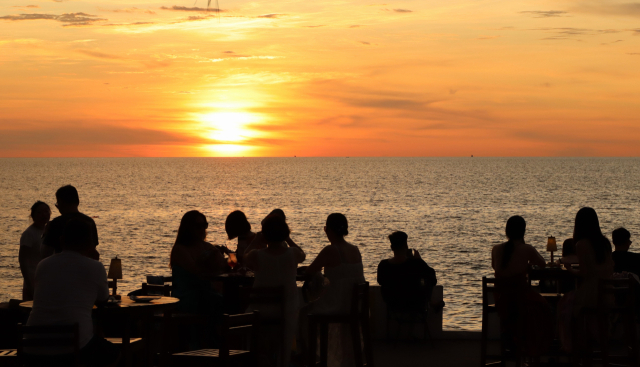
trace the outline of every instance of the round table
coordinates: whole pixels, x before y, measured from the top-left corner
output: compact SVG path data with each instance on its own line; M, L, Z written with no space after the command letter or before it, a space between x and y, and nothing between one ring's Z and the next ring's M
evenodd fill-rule
M125 362L125 366L131 366L132 362L131 353L131 324L137 319L143 319L144 330L145 334L142 339L148 338L149 333L150 319L154 314L171 310L177 306L179 299L172 297L164 297L148 302L135 302L124 295L119 303L111 303L98 307L94 305L92 310L99 319L101 315L112 317L117 317L122 321L124 326L122 332L122 351ZM33 301L20 302L20 307L29 309L33 308ZM148 343L144 343L146 355L150 357Z

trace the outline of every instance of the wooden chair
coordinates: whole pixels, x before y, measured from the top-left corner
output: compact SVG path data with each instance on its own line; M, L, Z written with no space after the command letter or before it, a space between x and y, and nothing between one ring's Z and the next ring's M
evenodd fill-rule
M52 365L79 366L79 328L77 323L73 325L37 326L19 326L19 342L17 353L20 363L24 366L47 366ZM55 348L61 351L61 354L51 355L45 355L33 354L32 349L45 348ZM25 353L25 348L29 349Z
M328 359L328 332L329 324L346 324L350 326L355 362L356 367L374 367L373 353L369 320L370 316L369 311L369 282L354 285L351 302L351 309L349 313L345 314L334 314L330 315L312 314L308 314L309 322L309 345L307 353L308 363L308 367L313 367L317 366L316 354L318 334L318 326L320 330L320 367L326 367ZM364 361L361 338L362 334L364 345Z
M501 335L500 342L500 355L488 354L488 348L489 318L494 314L499 319L498 310L495 303L496 295L495 278L482 277L482 315L481 338L481 352L480 365L481 367L498 365L504 367L506 364L507 359L515 360L517 366L521 366L521 358L513 351L509 352L506 348Z
M590 364L596 359L603 367L607 367L611 365L638 366L638 351L635 315L635 292L637 285L636 280L630 277L621 279L603 279L598 282L598 302L595 307L583 308L579 316L573 332L574 337L574 356L579 363ZM609 343L609 327L613 318L621 322L624 329L623 347L626 353L614 355L610 354ZM595 352L591 340L588 325L590 318L596 320L600 353Z
M214 331L206 327L211 324L210 318L204 315L197 314L179 313L168 311L162 315L161 331L161 348L159 354L159 360L160 366L166 366L170 364L170 356L175 353L179 352L183 352L189 349L188 344L189 337L192 329L196 328L199 334L199 338L198 342L204 346L209 346L213 343L209 333Z
M220 349L201 349L193 351L172 354L170 357L171 366L229 366L233 363L234 366L239 365L252 367L257 365L257 358L258 338L261 322L258 310L252 313L236 315L224 315L222 329L222 344ZM228 341L232 339L230 334L237 331L246 331L250 330L251 336L248 350L242 349L231 349Z
M410 328L410 332L413 334L415 324L422 324L423 328L423 342L428 340L433 341L429 330L428 323L429 304L428 299L431 293L427 288L422 287L421 292L424 296L423 302L416 304L412 310L392 310L387 303L387 339L391 340L391 326L390 328L391 320L398 324L398 331L395 340L396 343L400 336L402 325L408 324Z
M260 310L261 306L272 307L278 311L276 315L271 315L267 316L262 311L260 321L263 335L266 328L272 328L277 330L277 337L280 341L278 344L280 348L279 352L280 358L284 358L288 347L285 343L284 316L284 306L285 300L283 287L253 287L248 290L248 302L251 307ZM261 347L266 347L266 343L261 343ZM267 333L271 330L266 330ZM274 341L274 338L269 339Z

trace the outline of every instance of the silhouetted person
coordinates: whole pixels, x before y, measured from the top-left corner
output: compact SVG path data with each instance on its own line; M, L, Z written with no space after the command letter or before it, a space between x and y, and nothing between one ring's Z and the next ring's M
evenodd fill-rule
M417 250L411 251L408 247L408 236L405 232L397 231L388 236L394 256L389 259L382 260L379 264L377 270L377 280L381 287L382 297L390 310L402 312L421 312L425 310L427 303L430 299L433 288L437 283L436 273L421 257Z
M56 192L57 203L55 205L58 209L61 215L49 222L45 228L43 236L43 257L47 257L53 253L58 253L62 251L61 241L60 239L66 223L73 219L77 219L86 222L89 226L91 230L91 243L93 246L90 257L99 261L99 254L96 248L99 245L97 228L93 219L83 213L79 212L78 207L80 202L77 189L69 184L60 188Z
M578 259L579 269L575 270L571 268L568 270L574 273L582 279L577 289L564 297L559 304L560 320L562 320L560 327L560 335L563 346L567 351L571 351L574 343L572 332L571 322L576 320L584 307L597 307L599 290L599 280L604 279L610 279L613 273L614 266L610 241L602 234L596 210L586 207L580 209L576 215L573 238Z
M24 279L22 299L26 301L33 300L34 283L36 268L42 257L41 252L42 240L42 236L44 229L50 218L51 214L50 207L45 203L41 201L37 201L30 209L30 216L33 222L22 234L20 239L19 260L20 268Z
M225 230L230 240L237 238L238 242L236 252L237 259L239 264L244 265L244 253L256 236L256 233L251 231L251 225L248 221L246 216L242 211L236 210L228 215L225 222Z
M267 246L267 241L264 237L261 231L256 233L252 241L249 246L245 250L245 254L252 250L259 249L265 249ZM282 209L274 209L262 220L261 224L263 224L264 220L269 217L276 216L280 218L286 222L286 215ZM289 247L294 247L299 248L299 246L288 236L285 241Z
M104 339L93 334L92 310L94 305L107 301L109 292L105 268L100 262L90 258L94 251L92 228L86 221L79 219L71 219L65 224L60 241L61 251L42 260L38 266L35 277L35 289L33 305L27 324L28 326L45 325L62 325L79 324L79 343L81 364L91 366L106 366L116 361L119 352L117 347ZM54 347L29 351L35 354L62 354Z
M614 272L620 273L624 271L632 273L640 277L640 254L630 252L629 249L632 242L630 239L630 232L624 228L618 228L612 232L612 238L615 250L612 254L612 258L614 262Z
M501 321L501 331L503 340L510 349L516 348L526 356L538 356L546 350L553 335L553 317L551 309L544 298L530 287L527 278L527 274L531 265L545 267L545 260L533 246L525 243L526 221L520 216L512 216L507 220L505 232L509 241L492 247L492 266L495 272L496 283L496 305Z
M282 287L284 294L283 304L270 304L260 303L250 305L248 312L258 310L262 316L269 318L282 316L284 320L282 327L271 328L267 326L261 330L262 335L270 340L265 343L273 350L280 350L277 366L288 367L290 359L292 346L295 334L299 308L297 287L296 283L297 265L305 260L306 256L305 252L297 246L289 246L286 241L290 234L290 229L282 216L272 213L262 221L262 234L268 246L263 249L251 249L246 253L245 260L248 266L255 271L254 288L269 287ZM279 335L284 339L278 340Z

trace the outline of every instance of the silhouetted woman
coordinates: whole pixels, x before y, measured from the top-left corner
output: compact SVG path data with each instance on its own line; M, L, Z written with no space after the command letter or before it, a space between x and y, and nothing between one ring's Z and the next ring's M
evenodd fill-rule
M264 304L251 305L249 311L258 310L262 316L269 318L284 314L284 331L283 340L278 341L278 348L282 348L277 365L283 367L288 367L297 323L299 305L296 281L297 265L305 260L306 255L303 250L296 246L289 246L286 241L290 233L290 229L282 216L271 214L262 221L262 234L268 246L263 249L249 249L245 256L245 261L248 266L255 271L254 288L267 287L282 287L284 291L284 305ZM271 335L271 330L265 327L261 333L274 341L278 340Z
M564 348L568 351L572 350L571 322L575 320L584 307L596 307L598 299L598 286L600 279L608 279L612 277L614 268L614 263L612 259L612 248L608 239L602 234L596 210L585 206L576 214L573 238L579 263L579 270L569 269L583 279L577 289L564 297L559 305L562 323L561 328L561 338ZM590 327L594 329L591 322Z
M222 272L225 266L225 260L219 249L205 241L207 232L208 224L205 216L198 211L194 210L184 214L181 221L175 243L171 251L170 262L173 278L173 286L172 295L180 299L178 310L182 312L219 316L221 312L222 298L211 286L211 278Z
M22 300L33 300L35 274L36 268L42 257L41 252L42 240L42 236L45 226L49 222L51 214L50 207L42 201L38 201L32 205L30 212L30 217L33 222L22 234L20 239L19 260L20 268L24 279L23 284Z
M236 252L236 256L239 264L244 265L244 253L257 234L251 231L251 225L248 221L246 216L242 211L236 210L228 215L225 222L225 230L230 240L237 238L238 242Z
M364 282L364 277L362 257L358 247L346 241L345 236L349 235L347 218L343 214L333 213L328 216L324 230L330 244L323 249L307 269L307 274L314 274L324 269L324 275L331 281L325 293L315 302L310 305L310 313L319 314L333 314L348 313L350 308L353 289L354 285ZM351 341L349 327L345 325L336 325L332 324L329 328L329 366L353 366L353 347Z
M550 308L546 301L537 293L530 288L527 278L527 273L531 265L545 267L545 260L533 246L525 243L524 238L526 227L526 221L520 216L512 216L507 220L506 229L507 242L494 246L492 250L492 266L495 272L496 282L496 303L501 321L501 330L503 339L510 349L516 348L523 354L529 356L537 356L545 351L552 336L553 330L552 324L553 316Z

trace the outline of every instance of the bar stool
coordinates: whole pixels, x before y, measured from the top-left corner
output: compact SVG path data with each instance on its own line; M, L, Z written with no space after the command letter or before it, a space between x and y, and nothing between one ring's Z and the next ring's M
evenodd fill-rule
M316 360L317 336L318 326L320 329L320 362L319 366L326 367L328 359L328 332L329 324L346 324L350 326L356 367L374 367L373 354L369 321L369 282L355 285L353 289L350 312L345 314L322 315L318 314L309 314L309 334L308 367L313 367L317 366ZM362 344L364 344L364 362L363 359ZM362 331L363 343L361 341L361 330Z

